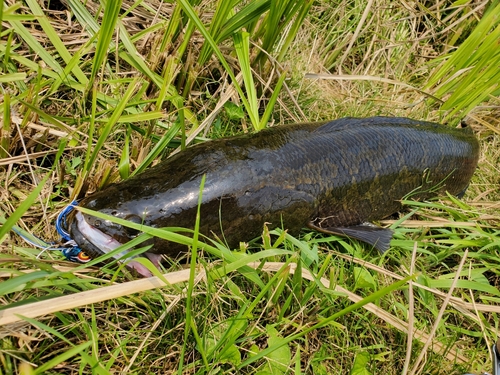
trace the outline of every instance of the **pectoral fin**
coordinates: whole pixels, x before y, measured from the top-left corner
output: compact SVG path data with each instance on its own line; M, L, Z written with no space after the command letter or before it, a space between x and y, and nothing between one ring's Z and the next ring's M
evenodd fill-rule
M393 233L392 229L381 228L371 224L364 224L347 227L328 227L324 228L316 226L314 223L310 222L308 225L309 228L325 233L350 237L367 243L373 246L381 253L383 253L389 249Z

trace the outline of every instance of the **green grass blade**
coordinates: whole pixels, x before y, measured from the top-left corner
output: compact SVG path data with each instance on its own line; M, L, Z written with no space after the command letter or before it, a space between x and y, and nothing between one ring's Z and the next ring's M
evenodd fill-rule
M2 119L2 125L0 129L0 159L8 156L10 146L11 116L11 103L10 96L7 92L4 96L3 110Z
M243 362L239 367L242 368L268 355L282 346L287 344L306 335L308 333L326 326L340 317L358 309L369 303L375 302L384 296L403 287L409 280L414 280L416 276L412 275L394 283L372 294L334 314L320 322L310 327L305 329L298 333L285 338L277 345L265 349Z
M259 128L258 127L258 119L253 116L250 105L248 100L245 96L242 89L238 83L235 76L233 72L216 43L195 12L194 10L187 0L177 0L182 7L184 11L192 21L204 37L207 42L211 47L228 74L231 78L234 86L238 93L243 104L247 110L251 121L255 129Z
M73 56L69 52L59 37L56 31L52 26L48 20L40 6L36 0L26 0L26 2L32 11L33 15L37 16L37 20L59 55L65 62L67 64L72 60ZM85 75L78 65L73 64L71 71L79 82L82 84L85 84L89 81Z
M114 1L107 1L104 9L104 13L100 29L99 30L99 35L96 47L94 59L92 65L91 78L91 82L93 82L99 71L107 56L110 43L115 32L116 27L119 22L119 14L123 0L116 0Z
M283 72L280 77L273 90L273 92L270 98L263 115L260 120L259 129L264 129L269 121L273 112L275 104L277 100L283 84L286 78L286 72Z
M13 73L9 74L5 74L1 76L0 77L0 83L6 83L18 81L22 81L26 80L26 73Z
M133 171L132 176L139 173L143 171L162 153L169 143L181 129L180 123L175 122L172 126L162 137L159 142L157 142L153 149L149 153L139 166Z
M83 56L89 53L93 47L94 42L97 36L95 34L92 38L79 49L77 50L69 61L64 69L64 74L56 79L52 85L49 91L51 93L55 93L58 89L61 84L65 83L72 88L79 91L84 92L85 88L88 83L88 80L85 75L85 79L80 81L81 83L79 84L71 78L70 73L74 70L78 68L78 65L81 61Z
M223 25L227 20L231 16L234 14L233 10L234 6L240 2L240 0L219 0L213 17L212 18L208 31L218 44L221 40L217 37L220 35L220 31ZM212 50L209 44L205 41L202 47L198 61L199 65L204 65L208 60L212 54Z
M162 81L162 77L152 71L138 52L135 47L126 29L123 25L120 25L120 38L123 45L128 53L127 59L134 66L151 80L157 87L161 87ZM170 95L176 94L176 90L169 86L168 91ZM122 54L125 52L121 52Z
M67 132L67 128L64 123L63 123L53 116L50 115L42 111L39 107L20 99L18 99L20 103L21 103L26 107L30 109L30 110L38 115L46 121L59 129L64 132Z
M48 325L38 321L35 319L27 317L23 317L23 319L39 329L47 332L65 342L71 345L71 341L69 340L62 334L52 327Z
M283 26L287 24L287 18L294 13L287 13L287 9L290 5L293 6L295 0L271 0L270 9L261 25L260 29L258 30L257 35L261 35L263 39L262 48L264 51L271 52L272 46L274 46ZM262 51L258 54L261 60L265 55Z
M315 0L309 0L304 2L302 1L300 2L301 4L300 8L293 20L293 24L287 34L284 42L281 46L278 54L277 61L281 62L284 58L294 40L302 25L314 1Z
M459 280L455 283L453 283L453 280L446 280L440 279L438 280L428 280L429 286L435 288L442 288L447 289L453 286L456 288L463 288L463 289L488 293L493 295L500 296L500 291L495 287L488 284L483 283L469 280Z
M442 98L449 95L442 106L442 110L448 110L447 118L450 118L457 113L463 111L467 114L476 106L485 100L500 87L500 74L498 68L500 64L500 55L498 44L500 37L500 4L491 4L479 23L469 36L436 72L430 78L425 90L427 90L436 85L435 97Z
M177 59L171 57L166 59L167 61L163 69L163 80L160 86L160 91L157 99L155 104L157 108L162 108L163 104L167 97L169 90L170 85L171 85L173 80L176 75L176 70L178 66Z
M243 8L237 12L230 18L227 21L223 26L218 34L217 39L218 42L222 41L228 38L238 31L241 31L241 29L249 24L254 22L266 12L270 8L271 4L270 0L256 0L250 2Z
M194 281L196 276L197 266L198 234L199 235L200 220L201 216L200 213L202 202L202 196L206 178L203 174L200 185L196 217L191 250L190 271L186 299L186 322L184 332L184 337L178 371L179 375L182 375L186 345L190 331L192 332L197 343L205 368L208 368L208 361L194 321L193 318L193 299Z
M7 7L5 3L2 3L0 6L0 34L1 34L3 30L3 26L2 23L4 20L5 15L4 12L4 4L7 9Z
M252 263L263 260L267 258L277 257L278 256L291 255L294 253L291 251L280 249L269 249L267 250L262 250L258 252L249 254L244 256L229 263L228 264L218 268L213 271L214 275L212 277L215 279L219 278L229 273L237 270L245 266L250 263Z
M184 65L182 71L184 75L192 69L191 63L191 59L187 56L185 56L185 52L188 48L192 36L195 29L194 23L190 19L185 29L185 33L183 37L183 41L177 50L177 55L176 57L180 60L184 60ZM184 87L188 88L188 85L184 85Z
M44 278L50 274L45 271L36 271L30 273L11 278L0 283L0 296L4 296L4 295L20 291L26 288L27 284L39 279Z
M168 97L176 98L181 97L174 86L169 83L165 88L164 86L166 83L162 77L152 71L143 59L136 49L126 29L121 24L120 29L120 33L121 41L128 53L123 52L119 53L121 57L135 67L146 76L160 89L164 89ZM171 100L172 104L178 109L182 108L184 109L186 118L196 127L199 125L195 115L188 109L183 107L183 104L175 100Z
M128 126L126 131L125 140L124 142L120 160L118 167L119 174L122 179L126 179L129 177L130 171L130 142L131 130L130 126Z
M171 45L175 38L175 36L179 34L179 30L182 26L183 22L181 17L182 9L179 5L176 5L165 29L165 32L161 40L159 50L162 51L166 50Z
M152 71L142 58L136 49L128 33L125 28L121 25L120 30L121 41L127 52L126 54L124 51L120 52L120 57L122 58L136 68L146 76L160 89L165 89L168 97L176 98L180 96L174 86L168 83L168 86L164 87L165 81L162 77ZM186 108L185 113L186 118L196 127L199 125L195 115L190 110ZM175 99L171 103L178 109L182 107Z
M0 52L10 57L12 61L16 62L32 71L36 71L41 67L37 63L23 56L21 56L16 53L9 53L7 46L3 44L0 44ZM48 68L42 68L41 71L42 75L50 78L57 79L61 76L53 70ZM17 74L16 72L11 74Z
M43 374L48 370L53 368L59 364L66 361L71 358L79 354L91 346L92 342L91 341L87 341L72 348L64 352L49 360L42 365L35 369L33 373L34 375Z
M68 0L68 4L71 9L73 14L79 23L83 26L87 33L92 37L96 36L99 32L100 28L100 25L88 11L85 7L83 2L79 0Z
M91 105L89 125L87 132L88 136L83 169L78 176L75 182L74 191L71 197L74 200L79 194L93 165L91 162L92 158L93 141L94 137L95 129L96 112L97 104L97 87L94 85L92 88L92 92L91 96L92 100Z
M31 206L39 196L47 181L51 175L51 173L47 173L43 178L28 196L20 204L0 228L0 240L4 238L4 237ZM51 169L52 172L57 165L65 148L66 144L64 139L59 145L58 151L56 155L54 163Z
M29 31L21 22L17 21L9 21L15 31L29 46L43 61L43 62L58 74L58 76L63 74L64 70L59 64L49 51L38 42Z
M132 97L137 87L137 85L140 81L140 79L136 77L129 85L126 91L123 96L122 100L117 105L107 123L101 131L101 134L97 142L89 159L85 161L86 168L89 169L93 166L98 154L104 145L109 135L121 116L123 112L129 103L130 98Z
M179 228L154 228L124 220L116 217L87 209L82 207L77 207L81 212L119 224L127 227L132 228L149 235L154 236L170 241L191 246L193 245L193 238L172 231L172 229L181 229ZM234 262L241 258L249 257L249 255L240 253L233 252L225 247L222 246L216 247L203 242L198 241L198 247L203 250L227 262ZM260 278L255 270L247 266L243 266L237 270L250 280L255 283L260 287L264 286ZM113 251L113 253L120 253L124 248L118 248ZM139 237L126 244L127 245L137 240ZM142 237L141 242L145 240Z
M249 32L238 32L233 35L234 43L238 60L241 70L246 93L249 106L247 109L250 118L257 119L259 118L257 94L253 77L250 61L249 36ZM255 124L252 120L252 123L256 130L261 130L260 126Z
M161 111L152 111L148 112L140 112L131 114L127 114L120 116L120 117L117 121L117 123L125 123L142 122L161 119L165 117L165 113Z

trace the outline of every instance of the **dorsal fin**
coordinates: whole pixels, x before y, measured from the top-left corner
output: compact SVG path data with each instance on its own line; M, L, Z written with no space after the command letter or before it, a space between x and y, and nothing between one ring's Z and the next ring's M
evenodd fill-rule
M352 127L361 125L363 119L347 117L331 121L317 128L316 131L325 132L333 131L337 131Z
M376 125L399 126L403 126L421 124L419 125L432 124L425 122L412 120L407 118L397 117L389 117L380 116L376 117L360 118L349 117L343 118L329 122L323 125L316 129L316 131L326 132L335 131L339 131L345 129L362 126Z

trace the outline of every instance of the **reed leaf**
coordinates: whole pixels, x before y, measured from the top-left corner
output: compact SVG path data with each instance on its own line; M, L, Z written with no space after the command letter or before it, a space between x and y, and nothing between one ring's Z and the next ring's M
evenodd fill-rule
M259 124L258 122L258 118L255 117L250 104L248 100L244 94L242 89L238 83L234 74L231 68L224 57L217 44L212 37L199 18L194 10L187 0L178 0L182 7L184 11L200 32L204 36L206 41L211 47L228 74L231 78L234 86L238 93L243 104L247 110L250 118L251 122L255 129L258 129Z
M270 0L270 8L259 28L256 32L256 37L263 37L262 45L262 49L257 56L255 60L255 65L262 65L268 57L265 52L270 53L277 43L280 36L286 28L290 27L286 40L278 52L278 61L284 58L285 54L309 10L312 5L313 1L309 0L305 1L301 0ZM289 24L293 21L292 25Z
M67 64L74 58L67 49L59 37L56 31L52 26L48 20L40 6L36 0L26 0L26 1L32 12L37 18L37 20L59 55L65 62ZM81 84L86 84L88 81L87 77L76 63L72 64L71 72Z
M100 25L99 24L85 7L84 3L78 0L68 0L68 4L72 11L72 13L80 24L83 25L85 30L92 37L98 34L100 29Z
M252 71L250 63L249 34L248 32L238 32L233 35L234 43L239 64L242 72L248 105L247 111L249 116L252 120L252 123L257 130L261 130L260 123L256 126L255 121L257 121L259 117L259 105Z
M213 17L209 26L208 31L214 38L217 43L221 41L218 38L221 29L223 25L230 16L234 15L233 7L241 1L239 0L219 0L217 3L216 9ZM208 60L212 54L212 50L208 43L205 41L202 47L198 61L199 65L204 65Z
M93 83L107 56L109 47L119 21L119 16L122 0L117 0L115 1L107 1L104 7L104 15L98 32L99 34L96 47L94 59L92 64L92 68L90 81Z
M32 71L37 71L39 68L41 73L44 77L54 78L52 79L57 79L61 76L56 72L49 68L42 68L35 62L27 58L16 53L10 52L7 46L0 43L0 53L4 54L5 57L9 57L12 61L17 63L22 66L23 66ZM22 90L24 93L26 90L25 84ZM15 82L20 82L22 81L15 80ZM19 74L17 73L11 73L14 74ZM8 66L8 64L5 65Z
M284 42L280 47L278 51L277 61L281 62L285 57L296 36L300 29L314 2L314 0L309 0L305 1L299 1L300 6L296 10L293 18L291 17L289 18L289 22L292 22L291 26L289 30L286 34Z
M282 87L286 77L286 72L283 72L279 78L273 90L273 92L266 106L264 113L261 118L259 128L262 129L266 127L271 117L277 100Z
M443 99L448 96L440 108L448 112L446 117L450 118L459 112L469 113L475 106L488 99L490 95L500 90L500 51L497 44L500 37L500 5L493 2L476 27L465 41L461 44L457 50L451 53L439 69L430 77L426 90L435 89L435 96Z
M42 60L45 64L58 74L58 76L63 74L64 70L49 51L39 43L25 26L19 21L15 20L10 20L10 24L14 30L29 46ZM37 71L37 69L34 70Z
M250 2L244 7L236 12L233 16L228 19L221 28L217 36L219 42L227 39L235 32L240 31L244 27L248 27L249 31L253 29L253 26L247 26L255 24L258 19L270 8L271 4L270 0L256 0Z
M110 117L105 126L101 129L101 133L97 142L96 143L90 156L85 162L85 165L89 168L94 165L94 163L99 153L107 139L109 135L118 121L126 107L129 105L129 100L133 95L135 91L140 80L136 78L129 84L125 93Z
M242 31L242 28L247 27L251 24L256 22L269 8L269 0L259 0L250 2L239 9L235 9L236 6L242 3L240 0L220 0L217 4L216 10L209 27L208 32L213 37L214 41L218 44L230 38L234 33ZM209 43L205 41L198 61L201 66L206 63L212 54L213 50Z
M162 89L166 83L165 91L167 95L166 98L170 97L175 98L180 97L175 87L170 84L157 74L152 71L138 52L133 43L125 28L121 25L120 30L120 35L123 45L128 53L120 52L120 57L129 63L150 79L158 88ZM196 117L189 109L185 108L185 115L188 121L196 127L198 124ZM172 104L178 109L182 108L182 104L175 100L171 100Z

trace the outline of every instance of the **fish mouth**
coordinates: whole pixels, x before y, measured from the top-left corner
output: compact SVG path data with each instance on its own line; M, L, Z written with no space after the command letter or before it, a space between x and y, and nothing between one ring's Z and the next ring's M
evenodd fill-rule
M92 258L96 258L100 256L111 252L123 244L88 223L81 212L77 211L70 226L70 231L72 238L85 253ZM151 271L142 264L135 260L127 261L127 268L143 277L151 277L152 275ZM159 267L159 263L161 259L160 255L145 252L144 255L153 262L156 267ZM121 262L127 257L128 251L124 251L112 256Z

